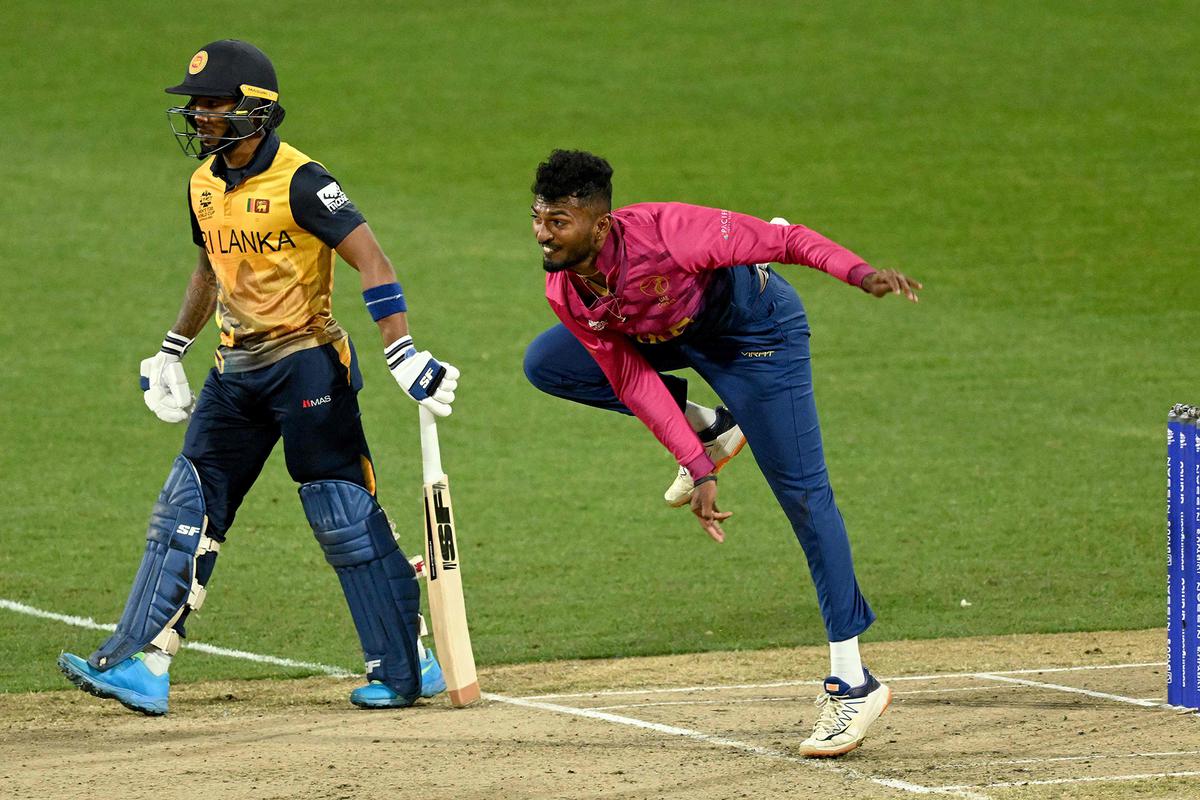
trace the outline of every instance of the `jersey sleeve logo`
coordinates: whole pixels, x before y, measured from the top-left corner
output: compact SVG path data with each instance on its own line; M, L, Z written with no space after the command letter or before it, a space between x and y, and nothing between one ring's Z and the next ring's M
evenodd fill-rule
M336 181L333 181L317 192L317 196L331 213L335 213L350 203L349 199L345 194Z
M733 221L731 212L727 210L720 210L720 235L723 240L728 240L731 234L733 225Z

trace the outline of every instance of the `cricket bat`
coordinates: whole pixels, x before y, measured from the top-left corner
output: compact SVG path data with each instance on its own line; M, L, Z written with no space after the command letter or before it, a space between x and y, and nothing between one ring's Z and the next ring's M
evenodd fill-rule
M425 407L419 407L423 474L426 554L425 562L427 594L436 653L445 678L451 703L455 707L467 706L481 698L467 621L462 587L457 540L447 476L442 469L435 417Z

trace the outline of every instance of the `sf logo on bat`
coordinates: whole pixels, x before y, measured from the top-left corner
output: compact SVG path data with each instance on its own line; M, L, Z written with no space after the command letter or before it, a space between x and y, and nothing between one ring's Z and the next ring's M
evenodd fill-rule
M454 534L450 507L446 503L443 496L444 487L435 484L433 492L433 519L429 521L428 532L431 546L435 533L437 537L438 552L440 556L441 567L447 570L457 569L457 558ZM436 566L431 564L427 566L430 570L430 579L434 579Z

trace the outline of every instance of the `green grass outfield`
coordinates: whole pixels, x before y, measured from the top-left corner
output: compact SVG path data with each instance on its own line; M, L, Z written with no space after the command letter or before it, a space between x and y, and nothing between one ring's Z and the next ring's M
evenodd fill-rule
M1200 401L1195 350L1187 341L1200 327L1197 268L1200 54L1191 3L1057 2L765 3L405 3L386 13L360 2L283 4L285 14L216 1L183 15L156 3L33 3L8 3L1 35L3 311L0 328L0 598L112 623L118 617L141 551L146 517L184 433L147 413L137 389L137 369L173 320L195 257L182 200L190 169L168 133L165 94L201 43L233 34L260 44L276 61L288 116L283 137L330 167L376 230L409 292L416 342L463 369L460 398L441 430L444 462L452 478L476 653L482 664L817 643L824 634L800 549L748 454L722 474L722 505L735 512L723 547L708 541L688 513L661 504L674 462L637 422L539 395L520 372L524 345L552 322L526 214L533 167L555 146L595 149L616 165L616 201L681 200L805 222L883 266L902 269L926 283L921 303L879 302L809 269L785 268L811 314L817 393L831 475L854 545L861 584L881 617L869 639L1160 626L1164 615L1164 415L1171 402ZM355 668L358 648L336 579L313 542L278 451L241 511L191 636L218 645ZM357 340L367 387L360 398L386 504L411 552L419 546L420 486L416 409L390 380L352 271L340 265L334 312ZM52 662L62 648L87 654L103 635L0 610L0 689L63 688ZM303 673L185 652L171 673L176 680ZM194 388L201 383L217 333L208 328L186 363Z

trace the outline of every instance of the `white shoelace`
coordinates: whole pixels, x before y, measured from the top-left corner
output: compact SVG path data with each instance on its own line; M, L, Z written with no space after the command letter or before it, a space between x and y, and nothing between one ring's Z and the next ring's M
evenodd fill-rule
M846 701L826 693L821 693L816 699L814 704L822 709L818 719L814 726L813 737L821 739L827 739L844 731L853 717L857 712L857 708Z

